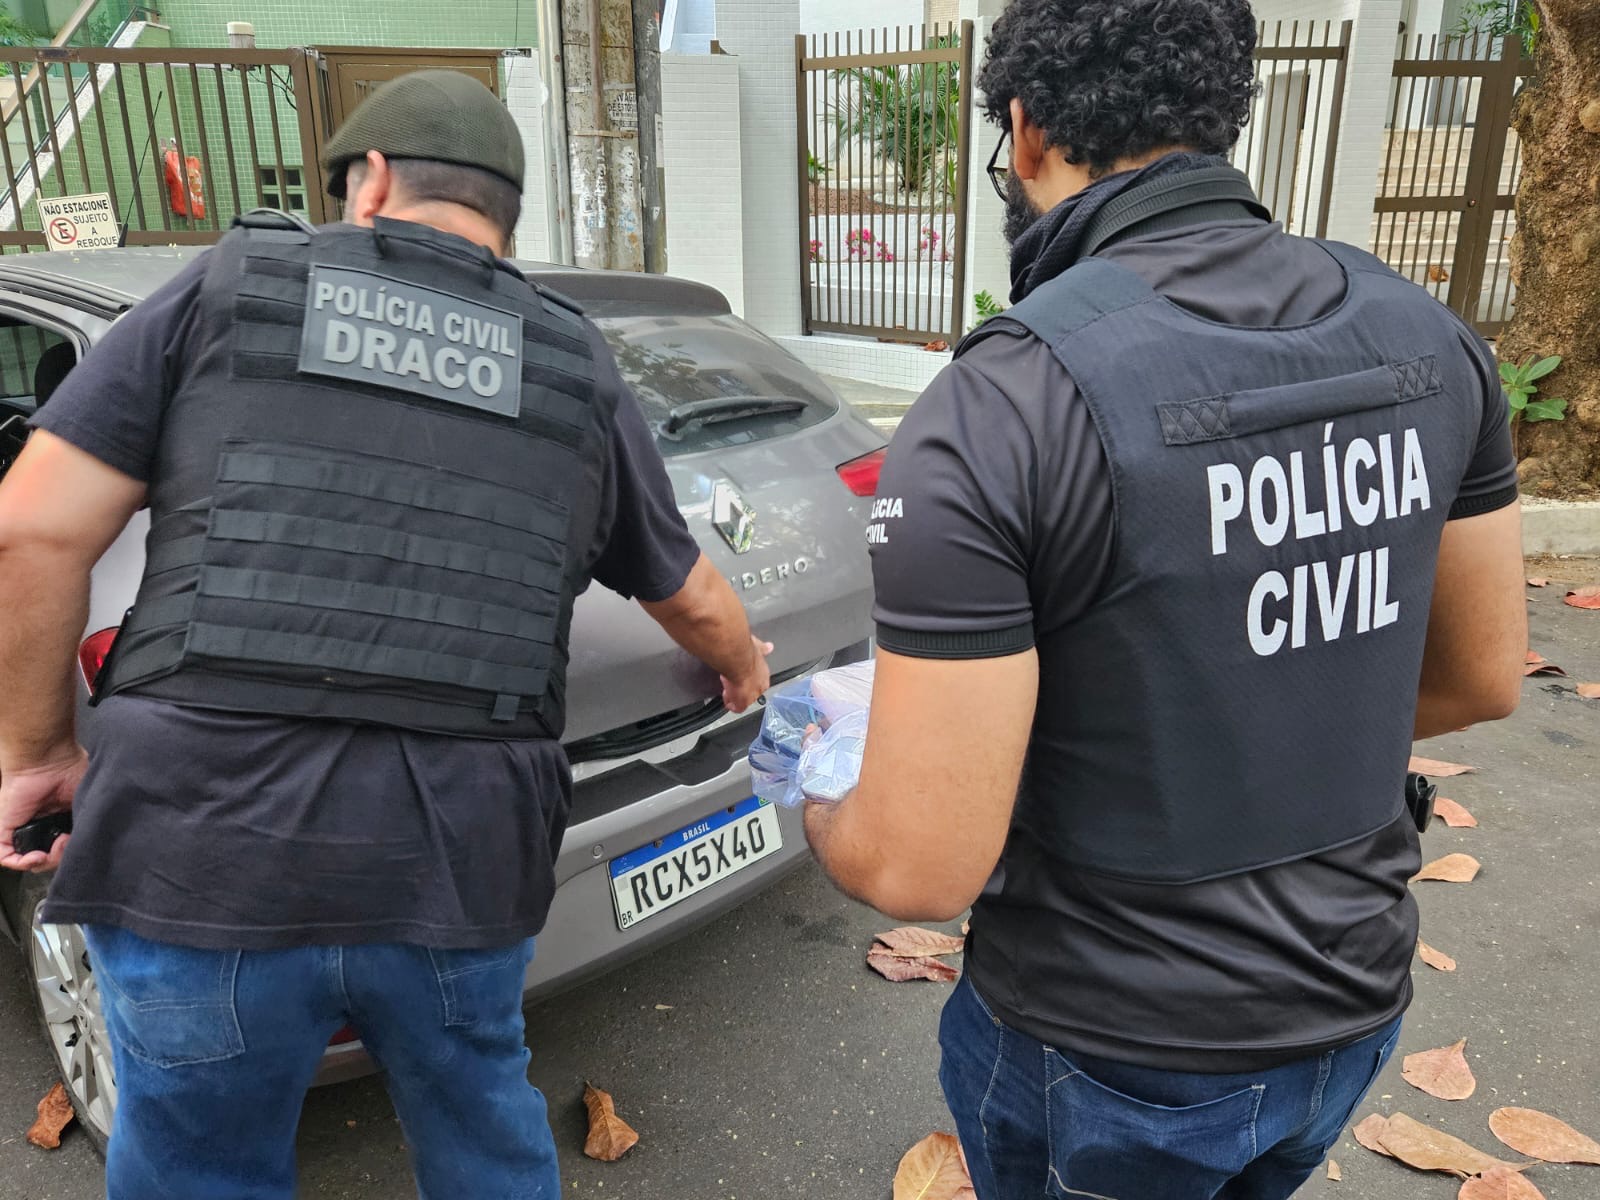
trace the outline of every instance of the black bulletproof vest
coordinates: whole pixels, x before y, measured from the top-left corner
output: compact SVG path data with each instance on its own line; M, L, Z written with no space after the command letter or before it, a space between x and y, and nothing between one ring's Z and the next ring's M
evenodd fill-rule
M1048 344L1087 403L1105 449L1114 491L1116 545L1107 584L1082 619L1042 640L1039 709L1019 797L1016 822L1057 860L1085 870L1152 883L1193 882L1297 859L1363 838L1399 818L1440 535L1474 449L1483 400L1456 318L1368 254L1326 242L1330 270L1345 269L1349 291L1337 311L1306 325L1262 330L1217 324L1181 309L1122 267L1091 257L1039 289L1005 314Z
M595 365L584 322L568 302L538 290L482 248L419 225L380 219L376 228L236 228L213 250L201 292L201 323L167 409L149 496L151 519L145 574L133 611L117 640L100 693L134 692L184 704L506 740L560 736L570 617L595 541L610 412L595 385Z

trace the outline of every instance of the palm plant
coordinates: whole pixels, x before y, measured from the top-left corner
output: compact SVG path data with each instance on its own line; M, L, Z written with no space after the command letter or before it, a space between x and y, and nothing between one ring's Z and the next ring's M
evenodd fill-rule
M1541 23L1540 12L1532 0L1472 0L1466 7L1454 31L1456 36L1464 37L1478 35L1493 39L1514 35L1522 39L1527 54L1534 54Z
M947 186L940 162L956 141L962 117L958 67L953 62L935 62L902 66L873 66L848 69L838 73L845 86L837 89L842 96L835 117L840 138L858 138L895 166L898 188L907 192L928 190L931 186ZM948 48L958 43L957 35L930 39L929 49Z

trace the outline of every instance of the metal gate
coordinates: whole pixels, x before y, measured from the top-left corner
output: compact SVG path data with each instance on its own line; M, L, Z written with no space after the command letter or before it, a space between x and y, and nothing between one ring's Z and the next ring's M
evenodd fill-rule
M45 249L37 198L107 192L128 245L210 244L220 239L236 215L261 206L295 211L317 223L337 219L339 207L326 193L319 160L327 139L373 84L429 65L463 70L500 95L499 51L354 47L275 50L138 48L110 49L61 45L34 49L0 47L0 77L16 81L0 110L0 253Z
M9 48L0 61L23 86L0 120L4 178L0 180L0 247L7 251L44 249L37 198L108 192L128 245L206 244L218 240L238 213L262 206L298 209L314 221L326 219L325 201L313 167L326 130L317 121L323 107L312 95L321 84L313 58L304 51L143 49L53 47L30 51ZM168 158L177 186L167 187Z
M1519 38L1492 39L1474 36L1418 39L1402 46L1396 61L1384 157L1374 209L1373 251L1396 270L1426 288L1488 336L1496 336L1509 319L1516 295L1509 269L1509 245L1515 229L1514 203L1521 172L1520 145L1510 127L1512 103L1532 65Z
M1249 176L1259 198L1290 233L1326 236L1332 201L1335 158L1344 103L1345 85L1353 22L1278 21L1270 31L1261 23L1254 55L1257 90L1244 131L1232 153L1233 164Z
M973 72L973 22L796 37L802 303L805 333L842 332L910 342L955 342L963 331Z

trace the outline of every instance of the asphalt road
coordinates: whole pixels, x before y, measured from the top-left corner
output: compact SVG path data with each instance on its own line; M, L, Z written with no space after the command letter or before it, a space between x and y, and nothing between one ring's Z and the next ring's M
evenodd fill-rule
M772 1200L779 1197L888 1199L894 1167L903 1150L929 1131L950 1128L936 1085L935 1023L945 984L889 984L864 969L864 952L883 920L838 896L810 867L687 941L529 1013L534 1079L549 1097L569 1195L658 1200ZM1466 850L1484 863L1470 885L1418 884L1426 939L1461 963L1454 975L1416 965L1417 999L1401 1043L1401 1054L1441 1046L1463 1037L1480 1087L1472 1099L1452 1105L1432 1099L1401 1081L1398 1057L1361 1111L1406 1112L1496 1153L1486 1118L1500 1105L1538 1106L1600 1137L1600 1038L1594 984L1600 973L1600 850L1595 808L1600 799L1600 703L1577 700L1571 682L1600 679L1600 615L1565 608L1557 585L1534 594L1532 645L1568 671L1571 679L1529 679L1521 711L1508 722L1437 740L1425 752L1482 768L1445 787L1482 822L1478 829L1434 828L1425 839L1428 856ZM103 1195L99 1164L82 1135L71 1131L61 1151L39 1152L21 1137L53 1075L16 968L0 974L0 1036L6 1049L0 1109L0 1199L85 1200ZM378 1080L313 1092L306 1105L300 1144L304 1196L390 1200L411 1194L402 1138ZM1444 1175L1420 1175L1359 1148L1347 1137L1335 1151L1344 1181L1308 1183L1300 1200L1451 1200L1458 1185ZM643 1139L621 1162L606 1165L582 1158L584 1080L610 1090ZM1591 1200L1600 1194L1600 1167L1538 1166L1530 1175L1550 1200ZM1555 578L1576 573L1576 563L1546 567Z

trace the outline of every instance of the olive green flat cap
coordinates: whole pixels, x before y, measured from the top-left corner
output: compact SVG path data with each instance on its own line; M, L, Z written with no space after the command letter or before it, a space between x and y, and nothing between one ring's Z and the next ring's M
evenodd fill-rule
M459 71L431 68L410 73L385 83L368 97L330 139L323 156L331 196L345 197L348 165L375 150L389 158L430 160L477 167L504 177L521 191L524 185L525 161L520 131L504 104L481 82Z

